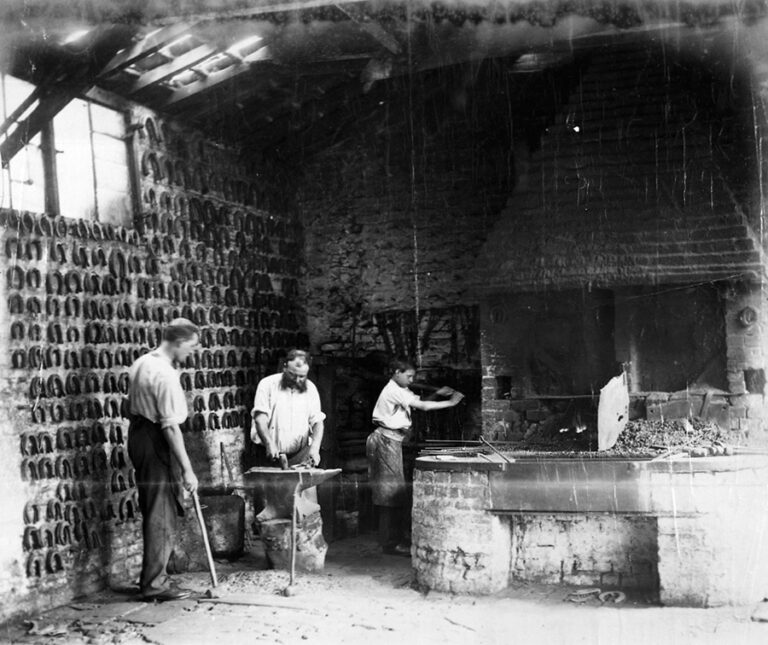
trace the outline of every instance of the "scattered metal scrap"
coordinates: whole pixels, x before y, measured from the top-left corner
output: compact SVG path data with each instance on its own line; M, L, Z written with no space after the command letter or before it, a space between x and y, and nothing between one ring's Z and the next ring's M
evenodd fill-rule
M623 592L619 591L607 591L599 594L598 599L603 603L612 602L610 603L618 604L622 603L626 600L626 596Z
M596 599L603 603L622 604L626 599L626 595L620 591L603 591L599 588L588 588L571 592L566 596L565 600L570 602L579 603L584 603Z
M596 588L589 588L570 592L567 596L565 600L576 603L584 603L596 598L600 595L602 589Z

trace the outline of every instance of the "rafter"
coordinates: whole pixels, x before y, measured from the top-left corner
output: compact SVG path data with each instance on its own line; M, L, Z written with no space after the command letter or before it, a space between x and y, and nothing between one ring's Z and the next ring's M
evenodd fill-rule
M36 80L36 90L11 115L15 121L38 99L38 104L27 117L20 121L16 121L16 126L0 145L0 160L4 166L26 145L73 99L84 94L93 86L96 76L125 44L124 29L118 25L91 30L84 42L78 43L83 49L74 53L64 46L55 51L57 64L52 66L43 78ZM3 125L4 131L9 130L12 124L8 120Z
M14 110L12 114L7 117L5 121L0 127L0 136L6 133L11 127L29 108L41 95L41 87L35 87L27 98Z
M303 11L339 5L361 4L370 0L295 0L295 1L257 6L245 9L227 10L223 9L215 12L197 13L195 17L199 20L223 20L248 18L277 13L283 13ZM170 16L154 20L155 24L170 24L186 18L182 16Z
M41 98L38 105L29 117L20 122L15 129L0 145L0 159L5 167L12 158L38 134L46 124L52 120L69 102L79 94L85 91L90 83L84 83L80 85L71 87L66 90L57 90Z
M191 50L167 63L142 74L126 89L128 93L133 94L141 91L152 85L167 80L184 71L200 63L206 59L217 53L217 49L209 45L202 45Z
M367 33L393 54L398 54L403 50L396 39L377 22L370 17L363 9L357 6L349 6L345 7L335 3L336 8L343 13L363 31Z
M120 71L141 60L155 53L171 41L189 32L194 22L177 22L170 26L162 28L146 36L133 45L117 53L114 57L105 67L100 74L102 78Z
M223 83L249 71L252 65L258 62L270 61L271 57L267 46L263 46L243 59L242 62L236 62L222 70L210 73L206 78L188 84L174 91L168 99L162 104L161 109L167 109L173 107L182 102L190 99L219 86Z

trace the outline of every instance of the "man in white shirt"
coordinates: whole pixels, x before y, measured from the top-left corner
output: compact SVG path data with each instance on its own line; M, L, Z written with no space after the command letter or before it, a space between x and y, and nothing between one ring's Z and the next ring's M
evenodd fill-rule
M131 416L128 438L128 453L135 470L140 510L142 514L143 556L140 584L141 593L144 599L161 601L182 599L190 595L189 591L169 589L166 568L174 545L177 517L183 514L183 489L191 493L197 490L198 482L185 448L180 426L187 419L188 413L186 399L173 361L183 362L198 344L198 328L188 319L179 318L172 321L163 329L163 340L157 349L143 355L132 364L129 371L129 396Z
M325 415L321 410L320 398L317 388L307 377L310 365L310 355L304 351L295 349L288 352L281 372L264 378L258 384L252 411L254 422L251 437L254 443L263 445L268 459L277 460L281 454L285 455L289 465L310 462L314 467L320 464L320 448L323 436Z
M390 363L391 379L383 389L375 405L372 416L375 429L366 442L366 454L369 465L369 481L372 491L373 503L377 508L380 543L385 554L410 555L410 549L404 542L405 513L408 501L408 493L403 470L402 441L409 435L411 428L411 408L426 411L443 409L455 406L463 399L463 395L448 387L439 388L432 396L450 396L449 400L441 401L422 400L408 387L414 382L415 368L412 362L405 358L397 358Z
M261 454L257 455L257 464L266 465L284 457L287 466L304 465L318 466L320 462L320 449L323 436L325 415L322 411L317 387L307 377L310 366L310 355L303 350L293 349L288 352L281 372L263 378L257 386L252 413L254 424L250 435L253 442L263 447ZM318 511L316 488L304 490L299 499L298 512L302 517ZM271 507L266 507L269 490L257 490L257 502L265 507L257 516L258 521L273 519Z

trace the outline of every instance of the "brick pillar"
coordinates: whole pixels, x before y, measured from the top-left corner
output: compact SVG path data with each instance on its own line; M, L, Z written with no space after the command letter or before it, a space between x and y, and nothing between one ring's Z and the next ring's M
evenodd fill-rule
M689 472L654 472L650 480L653 504L658 514L658 568L661 603L665 605L707 607L722 605L741 605L761 601L768 591L768 468L763 457L763 464L747 464L746 460L756 461L759 457L720 458L739 466L727 471L722 460L723 470L704 470L703 462L716 462L718 458L707 459L697 466L692 460Z
M764 442L765 421L767 416L764 381L766 374L765 358L768 351L768 309L765 305L763 286L758 284L744 284L731 289L726 295L725 303L728 388L735 396L730 398L731 403L732 429L740 432L751 445Z
M486 511L490 506L490 490L487 472L449 471L433 471L417 469L414 474L412 529L412 555L417 583L429 589L456 593L490 594L505 588L508 583L511 554L510 523Z

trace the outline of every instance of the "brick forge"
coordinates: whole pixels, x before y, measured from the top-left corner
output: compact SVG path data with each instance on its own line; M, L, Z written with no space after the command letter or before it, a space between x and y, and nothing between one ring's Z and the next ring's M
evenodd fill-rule
M698 418L720 425L735 446L763 449L768 441L765 389L765 364L768 340L768 316L764 283L724 282L705 286L669 285L653 288L621 287L587 295L568 289L547 294L511 293L489 297L481 306L481 348L483 364L482 416L484 436L495 441L521 440L533 434L552 436L563 426L572 428L578 419L594 422L598 390L625 365L630 393L630 419L657 421ZM670 295L654 293L657 289Z
M562 196L563 157L581 159L582 184L605 176L598 155L585 157L589 145L575 141L556 125L531 164L528 185L486 247L485 270L498 270L481 305L481 350L483 370L483 434L491 440L520 440L532 435L556 436L558 428L589 420L594 399L563 400L570 394L591 395L625 365L630 389L632 419L665 420L698 417L714 422L730 434L731 443L755 449L766 444L765 364L768 335L763 254L751 223L733 204L689 201L680 209L662 199L655 199L650 221L626 206L631 187L615 184L595 196L571 195L584 211L571 213ZM619 508L609 513L517 512L496 519L507 542L481 537L486 560L509 549L509 579L627 589L653 589L665 605L705 607L759 602L766 594L766 458L756 457L751 465L707 460L688 463L683 470L655 471L648 475L649 506L643 514L625 514ZM523 225L528 200L541 208L532 227L542 227L538 261L526 261L527 247L520 238L529 238L531 227ZM613 149L607 142L597 151L620 157L642 177L641 145L632 151ZM586 71L581 88L601 86L599 63ZM589 222L593 206L623 214L620 222L607 217ZM591 257L580 242L601 240ZM559 248L556 240L570 238L574 251ZM710 156L699 169L716 167L719 162ZM719 259L708 258L705 250L721 249ZM679 170L670 165L667 178L679 177ZM561 186L557 204L547 201ZM497 577L489 592L505 586ZM480 591L465 583L466 592ZM447 554L458 547L446 545Z
M733 113L702 109L707 99L701 96L688 103L691 78L716 94L725 90L714 77L705 81L689 60L666 63L649 47L596 53L585 67L578 87L528 159L515 159L522 172L512 197L481 252L473 283L480 292L483 435L492 440L521 440L532 435L556 436L560 428L594 420L595 393L625 365L631 393L631 419L665 420L700 417L717 423L746 449L764 446L766 435L765 362L768 333L759 200L752 195L756 163L743 154L721 153L755 143L738 128L738 99ZM518 580L657 591L662 604L686 606L737 605L761 600L768 590L765 526L768 458L744 455L665 464L667 470L640 467L637 485L647 503L641 510L620 507L583 513L521 504L501 514L490 484L498 474L481 463L453 463L434 468L420 460L414 482L413 557L418 582L427 587L453 592L493 593ZM715 148L709 136L716 123L723 138Z
M737 445L758 445L765 442L766 268L762 239L759 163L747 150L764 136L751 116L752 130L747 132L744 119L751 107L747 89L759 81L750 69L730 88L707 70L706 61L679 53L667 59L652 45L633 45L593 53L582 69L578 85L528 158L517 159L521 172L515 191L483 248L473 278L481 292L481 349L483 376L483 432L489 439L518 439L530 432L550 431L556 413L587 414L589 405L556 403L558 396L595 394L625 364L632 398L631 418L658 420L701 416L732 432Z
M531 510L512 495L497 494L505 488L497 480L510 479L514 465L491 467L487 461L469 458L447 464L427 457L418 460L414 480L412 554L417 583L425 588L455 593L492 594L514 582L525 581L657 592L663 605L704 607L747 604L760 601L768 591L768 461L763 456L741 455L676 462L637 462L626 464L636 474L634 504L604 512L561 512L555 502L550 509ZM563 493L567 498L572 482L564 482ZM588 459L577 467L590 469Z

